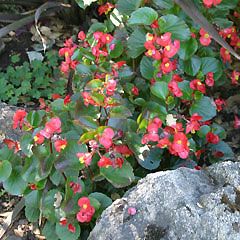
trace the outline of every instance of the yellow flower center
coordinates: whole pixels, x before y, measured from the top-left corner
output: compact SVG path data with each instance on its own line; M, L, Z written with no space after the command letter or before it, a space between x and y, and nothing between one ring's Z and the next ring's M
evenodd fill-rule
M87 209L88 205L87 204L83 204L83 209Z
M181 142L183 141L179 140L178 139L177 144L181 145L183 143Z
M203 84L199 81L198 80L197 85L201 86Z
M38 136L34 136L34 141L37 142L39 138Z
M168 68L170 65L169 63L166 63L165 66L166 67Z
M171 47L169 45L165 47L167 51L170 51Z
M85 163L84 158L85 157L80 157L79 159L80 163L84 164Z
M60 145L62 146L60 147L62 150L66 148L66 144L62 144L64 145Z
M152 50L148 50L148 52L147 52L149 56L152 56L153 55L153 51Z
M207 34L204 34L204 38L209 38L209 34L205 33Z

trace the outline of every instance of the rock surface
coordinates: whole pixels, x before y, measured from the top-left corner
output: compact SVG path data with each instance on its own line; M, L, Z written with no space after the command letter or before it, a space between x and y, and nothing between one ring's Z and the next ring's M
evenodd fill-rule
M0 102L0 148L2 145L3 139L6 138L12 139L15 140L19 140L20 137L22 133L18 130L13 130L12 127L13 121L12 121L14 113L19 108L12 106L8 105L4 103Z
M223 162L212 166L205 170L199 171L185 168L181 168L171 171L167 171L150 174L145 178L139 181L137 186L128 191L122 199L117 200L108 208L104 212L101 218L89 236L88 240L156 240L160 239L167 240L240 240L240 162ZM135 215L128 215L128 207L134 207L137 211Z

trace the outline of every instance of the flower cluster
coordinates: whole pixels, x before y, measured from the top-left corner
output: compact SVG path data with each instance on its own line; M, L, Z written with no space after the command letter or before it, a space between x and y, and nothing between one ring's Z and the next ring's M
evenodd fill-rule
M144 45L146 49L145 55L152 58L156 60L161 60L160 68L159 69L163 74L167 74L171 72L176 69L176 61L171 61L170 58L174 57L180 48L180 42L181 41L177 40L172 41L170 32L167 32L160 36L148 33L146 36L146 41Z
M59 51L59 56L64 56L65 60L65 61L62 62L61 67L61 71L66 74L68 73L70 69L71 69L75 70L78 63L78 61L74 60L71 58L73 54L77 47L77 45L72 42L74 41L70 38L71 39L66 40L64 44L64 48L61 48Z
M78 206L80 207L80 211L78 212L76 217L79 222L84 223L89 223L91 221L93 216L95 212L95 208L91 205L90 200L90 199L86 197L83 197L78 200Z
M223 0L203 0L203 3L206 8L211 8L212 6L216 6L220 4L222 1Z

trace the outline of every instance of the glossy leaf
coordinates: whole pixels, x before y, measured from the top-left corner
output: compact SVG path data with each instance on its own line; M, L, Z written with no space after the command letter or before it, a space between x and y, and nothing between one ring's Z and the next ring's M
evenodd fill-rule
M151 93L157 97L163 100L165 100L168 94L169 94L168 85L166 82L157 82L149 89L151 89Z
M10 162L6 160L2 161L0 159L0 182L2 182L6 180L11 174L12 170L12 166Z

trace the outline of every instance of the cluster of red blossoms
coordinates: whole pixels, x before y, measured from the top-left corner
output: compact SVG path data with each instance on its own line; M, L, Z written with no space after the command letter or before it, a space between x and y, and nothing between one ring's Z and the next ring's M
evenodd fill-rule
M212 6L216 6L220 4L222 1L223 0L203 0L203 3L206 8L211 8Z
M174 57L179 50L180 48L180 41L175 39L172 43L171 35L170 31L163 34L164 35L159 36L148 33L146 36L146 41L144 45L147 50L148 51L144 54L147 56L152 58L156 60L161 60L160 70L163 74L167 74L171 72L176 69L176 60L171 61L170 58Z
M71 39L67 39L64 44L64 48L61 48L59 51L59 56L63 56L65 57L65 61L62 62L60 68L63 73L67 74L71 68L72 69L75 70L78 63L78 61L74 60L71 59L72 56L74 52L77 47L77 45L72 42L74 41L70 38Z
M183 94L181 90L178 85L178 82L182 82L183 80L179 75L175 74L174 74L171 81L168 84L168 88L169 90L174 96L179 97L183 96Z
M82 223L89 223L92 219L93 216L95 212L95 208L91 205L89 198L85 197L83 197L78 200L78 206L80 207L80 211L77 214L77 220Z
M162 123L159 118L155 118L149 122L147 129L147 133L143 136L142 140L142 144L147 144L150 142L156 142L156 147L163 148L168 148L168 151L173 155L178 156L183 159L186 159L189 155L190 150L189 145L190 145L186 134L192 133L193 134L200 129L201 125L205 124L207 123L201 122L202 119L203 118L196 113L191 116L189 120L186 119L187 123L186 124L186 133L184 133L184 129L182 123L176 123L166 127L162 129ZM217 144L220 140L218 136L211 132L207 134L206 139L207 143Z
M100 16L104 14L106 15L116 6L108 2L107 3L100 6L99 5L98 12Z
M83 153L81 152L76 154L79 159L80 163L84 164L86 167L90 166L92 159L93 155L96 153L99 155L100 159L98 162L98 167L102 168L103 167L107 168L111 166L114 168L122 168L122 166L124 162L124 160L122 156L127 156L132 155L131 151L127 146L123 144L119 145L114 145L113 142L113 138L115 134L113 130L109 127L105 129L104 130L102 134L97 136L98 140L98 142L95 140L90 140L89 143L89 147L91 148L91 152ZM103 146L105 152L108 152L108 156L104 155L103 157L99 151L99 147Z

